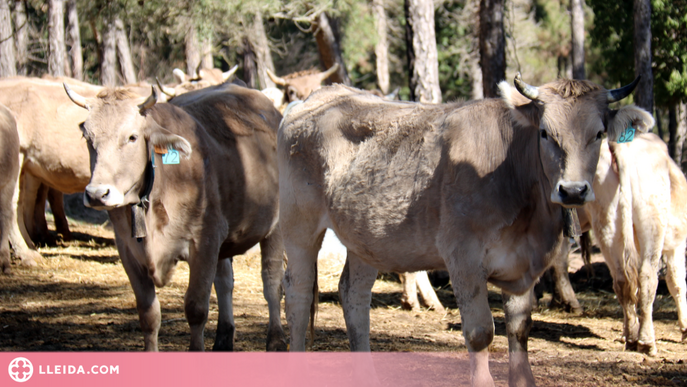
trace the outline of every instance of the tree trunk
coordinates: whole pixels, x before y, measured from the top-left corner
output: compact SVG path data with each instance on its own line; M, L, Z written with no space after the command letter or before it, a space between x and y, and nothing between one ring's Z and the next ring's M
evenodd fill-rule
M255 63L255 55L252 49L252 46L250 42L250 39L246 36L243 43L243 60L244 82L251 88L256 88L257 78L257 71Z
M268 40L265 31L262 15L258 12L255 16L252 27L252 32L250 39L252 50L255 55L255 59L257 67L257 75L259 83L259 88L264 89L270 87L276 87L275 83L271 80L267 74L268 68L271 72L275 73L274 65Z
M124 84L136 84L136 75L131 54L128 37L122 20L117 16L115 19L115 35L117 51L120 67L124 80Z
M0 77L6 77L15 76L17 73L16 69L15 50L14 39L13 35L10 9L8 0L0 0Z
M48 56L48 70L51 75L56 76L64 76L65 72L64 64L65 62L65 50L64 27L64 0L49 0L49 11L48 34L49 41Z
M329 81L333 83L340 83L351 86L351 82L346 69L341 52L338 36L336 32L336 26L335 19L331 19L332 23L330 25L330 19L324 11L317 16L315 37L317 42L321 66L322 65L325 70L330 68L337 62L339 66L338 71L329 77Z
M505 71L506 67L505 56L504 13L504 0L480 0L480 33L479 37L480 51L480 59L483 81L483 91L484 97L489 98L498 97L498 83L505 79Z
M583 8L584 4L584 0L571 0L571 16L572 58L572 78L581 80L586 78L585 65L584 36L584 12Z
M201 44L201 60L200 64L201 68L210 69L214 68L213 51L213 45L212 38L213 37L209 36L202 39Z
M185 51L187 67L187 73L189 76L196 77L199 64L200 64L200 52L198 38L196 29L194 24L190 21L190 26L187 34L185 40Z
M657 134L661 139L665 141L664 136L663 125L662 125L660 109L659 108L655 108L656 126L657 130Z
M436 44L434 21L434 8L432 0L405 0L404 5L406 13L406 29L410 28L410 32L405 35L412 38L407 43L406 50L412 50L414 59L409 69L411 94L416 101L432 103L441 103L442 98L438 75L438 60Z
M388 51L387 28L387 18L384 6L384 0L373 0L372 4L378 38L375 48L376 66L377 82L379 87L383 94L388 94L390 84Z
M83 59L80 36L79 21L76 3L76 0L67 0L67 17L68 21L67 30L67 42L70 47L69 54L72 77L79 80L83 80Z
M633 37L634 49L634 54L635 76L643 76L637 87L634 94L635 104L650 112L653 111L653 77L651 65L652 60L651 43L652 36L651 31L651 0L634 0L634 5L633 9L634 15L634 33Z
M28 71L28 29L26 11L26 6L24 0L17 0L14 7L15 35L15 44L16 52L15 50L16 69L18 75L27 75Z
M678 104L671 105L669 109L669 142L668 147L669 153L678 166L682 167L682 152L685 139L687 132L687 107L685 103L676 103Z
M102 38L102 51L101 74L101 85L108 87L116 87L116 34L115 15L108 15L104 22Z

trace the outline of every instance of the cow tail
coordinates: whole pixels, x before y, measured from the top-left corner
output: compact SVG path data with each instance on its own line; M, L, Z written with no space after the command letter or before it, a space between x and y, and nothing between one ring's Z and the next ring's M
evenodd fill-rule
M314 326L316 315L318 311L319 295L318 278L317 259L314 264L315 266L315 276L313 284L313 298L310 309L310 319L309 323L310 337L309 346L312 347L314 343L314 338L315 330Z
M633 221L633 203L632 186L630 172L628 167L629 163L623 157L622 152L618 152L618 145L609 141L609 146L617 161L619 181L619 200L618 209L621 219L621 233L623 248L623 257L622 261L623 269L627 282L625 289L630 289L628 296L632 303L636 304L638 300L639 278L638 272L639 266L639 256L635 244Z

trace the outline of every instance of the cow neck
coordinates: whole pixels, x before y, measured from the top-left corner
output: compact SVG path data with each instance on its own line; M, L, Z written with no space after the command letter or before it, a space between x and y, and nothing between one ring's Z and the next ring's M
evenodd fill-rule
M145 223L145 216L149 207L149 196L152 190L154 184L155 170L154 152L149 151L150 155L149 160L146 165L144 176L145 181L142 190L139 194L139 203L131 206L131 221L132 237L137 239L140 243L147 235L147 231Z

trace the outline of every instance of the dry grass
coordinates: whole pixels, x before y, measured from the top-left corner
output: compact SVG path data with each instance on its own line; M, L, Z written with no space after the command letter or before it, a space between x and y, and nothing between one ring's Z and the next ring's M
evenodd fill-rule
M10 351L140 351L143 347L134 298L114 245L112 232L100 226L74 223L72 227L79 239L56 247L39 249L46 259L36 268L13 266L13 276L0 276L0 349ZM616 340L621 334L622 314L613 293L589 291L577 294L586 311L581 317L542 307L533 313L534 324L529 341L530 359L539 385L601 386L631 383L637 385L687 385L686 346L680 342L675 307L670 296L660 295L656 300L654 313L659 355L653 358L623 350L623 345ZM441 301L448 307L446 314L431 311L413 312L400 310L401 284L386 279L377 281L373 289L371 317L371 346L374 351L411 351L415 352L466 351L461 331L461 321L451 291L438 290ZM239 351L263 351L267 325L267 306L262 294L259 254L254 251L234 258L235 282L234 303L237 332L235 349ZM316 324L315 351L347 351L348 346L343 315L339 302L337 286L343 263L341 257L330 256L319 261L320 306ZM158 290L163 315L159 341L161 351L182 351L188 348L189 332L183 313L183 299L189 276L188 265L181 262L170 285ZM493 366L503 370L507 363L507 342L499 291L490 287L490 301L495 322L496 336L490 348L494 355ZM206 348L210 350L214 339L217 315L216 300L213 294L206 332Z

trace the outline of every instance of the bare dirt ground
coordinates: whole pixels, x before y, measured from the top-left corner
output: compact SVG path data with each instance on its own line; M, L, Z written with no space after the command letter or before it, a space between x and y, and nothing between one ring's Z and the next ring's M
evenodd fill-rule
M101 226L74 222L71 229L78 240L39 250L45 258L36 268L12 266L13 276L0 276L0 351L142 351L143 345L134 298L114 245L112 232ZM622 330L622 312L612 292L605 290L588 290L577 294L585 310L584 315L573 315L541 306L533 314L534 323L529 340L530 361L538 384L545 386L583 386L648 385L687 386L687 345L680 343L675 304L668 294L659 295L654 305L654 317L659 354L655 358L623 350L623 344L618 341ZM401 285L385 275L374 286L371 316L371 346L374 351L442 352L466 352L461 330L461 319L451 292L447 288L437 291L443 303L448 308L446 314L430 311L413 312L400 310ZM267 308L262 293L259 254L253 252L234 259L235 280L234 309L237 330L235 348L239 351L263 351L267 321ZM337 284L343 265L342 258L331 255L319 261L320 302L313 351L348 351L343 314L339 303ZM161 351L187 351L190 333L183 312L183 300L189 274L187 264L180 263L172 283L158 292L163 314L159 340ZM500 292L492 287L489 298L495 322L496 336L489 350L493 353L491 367L495 375L507 375L507 343ZM210 351L215 336L217 313L216 300L213 294L206 332L206 349ZM450 381L436 380L427 385L450 385ZM507 384L505 377L496 377L497 386Z

